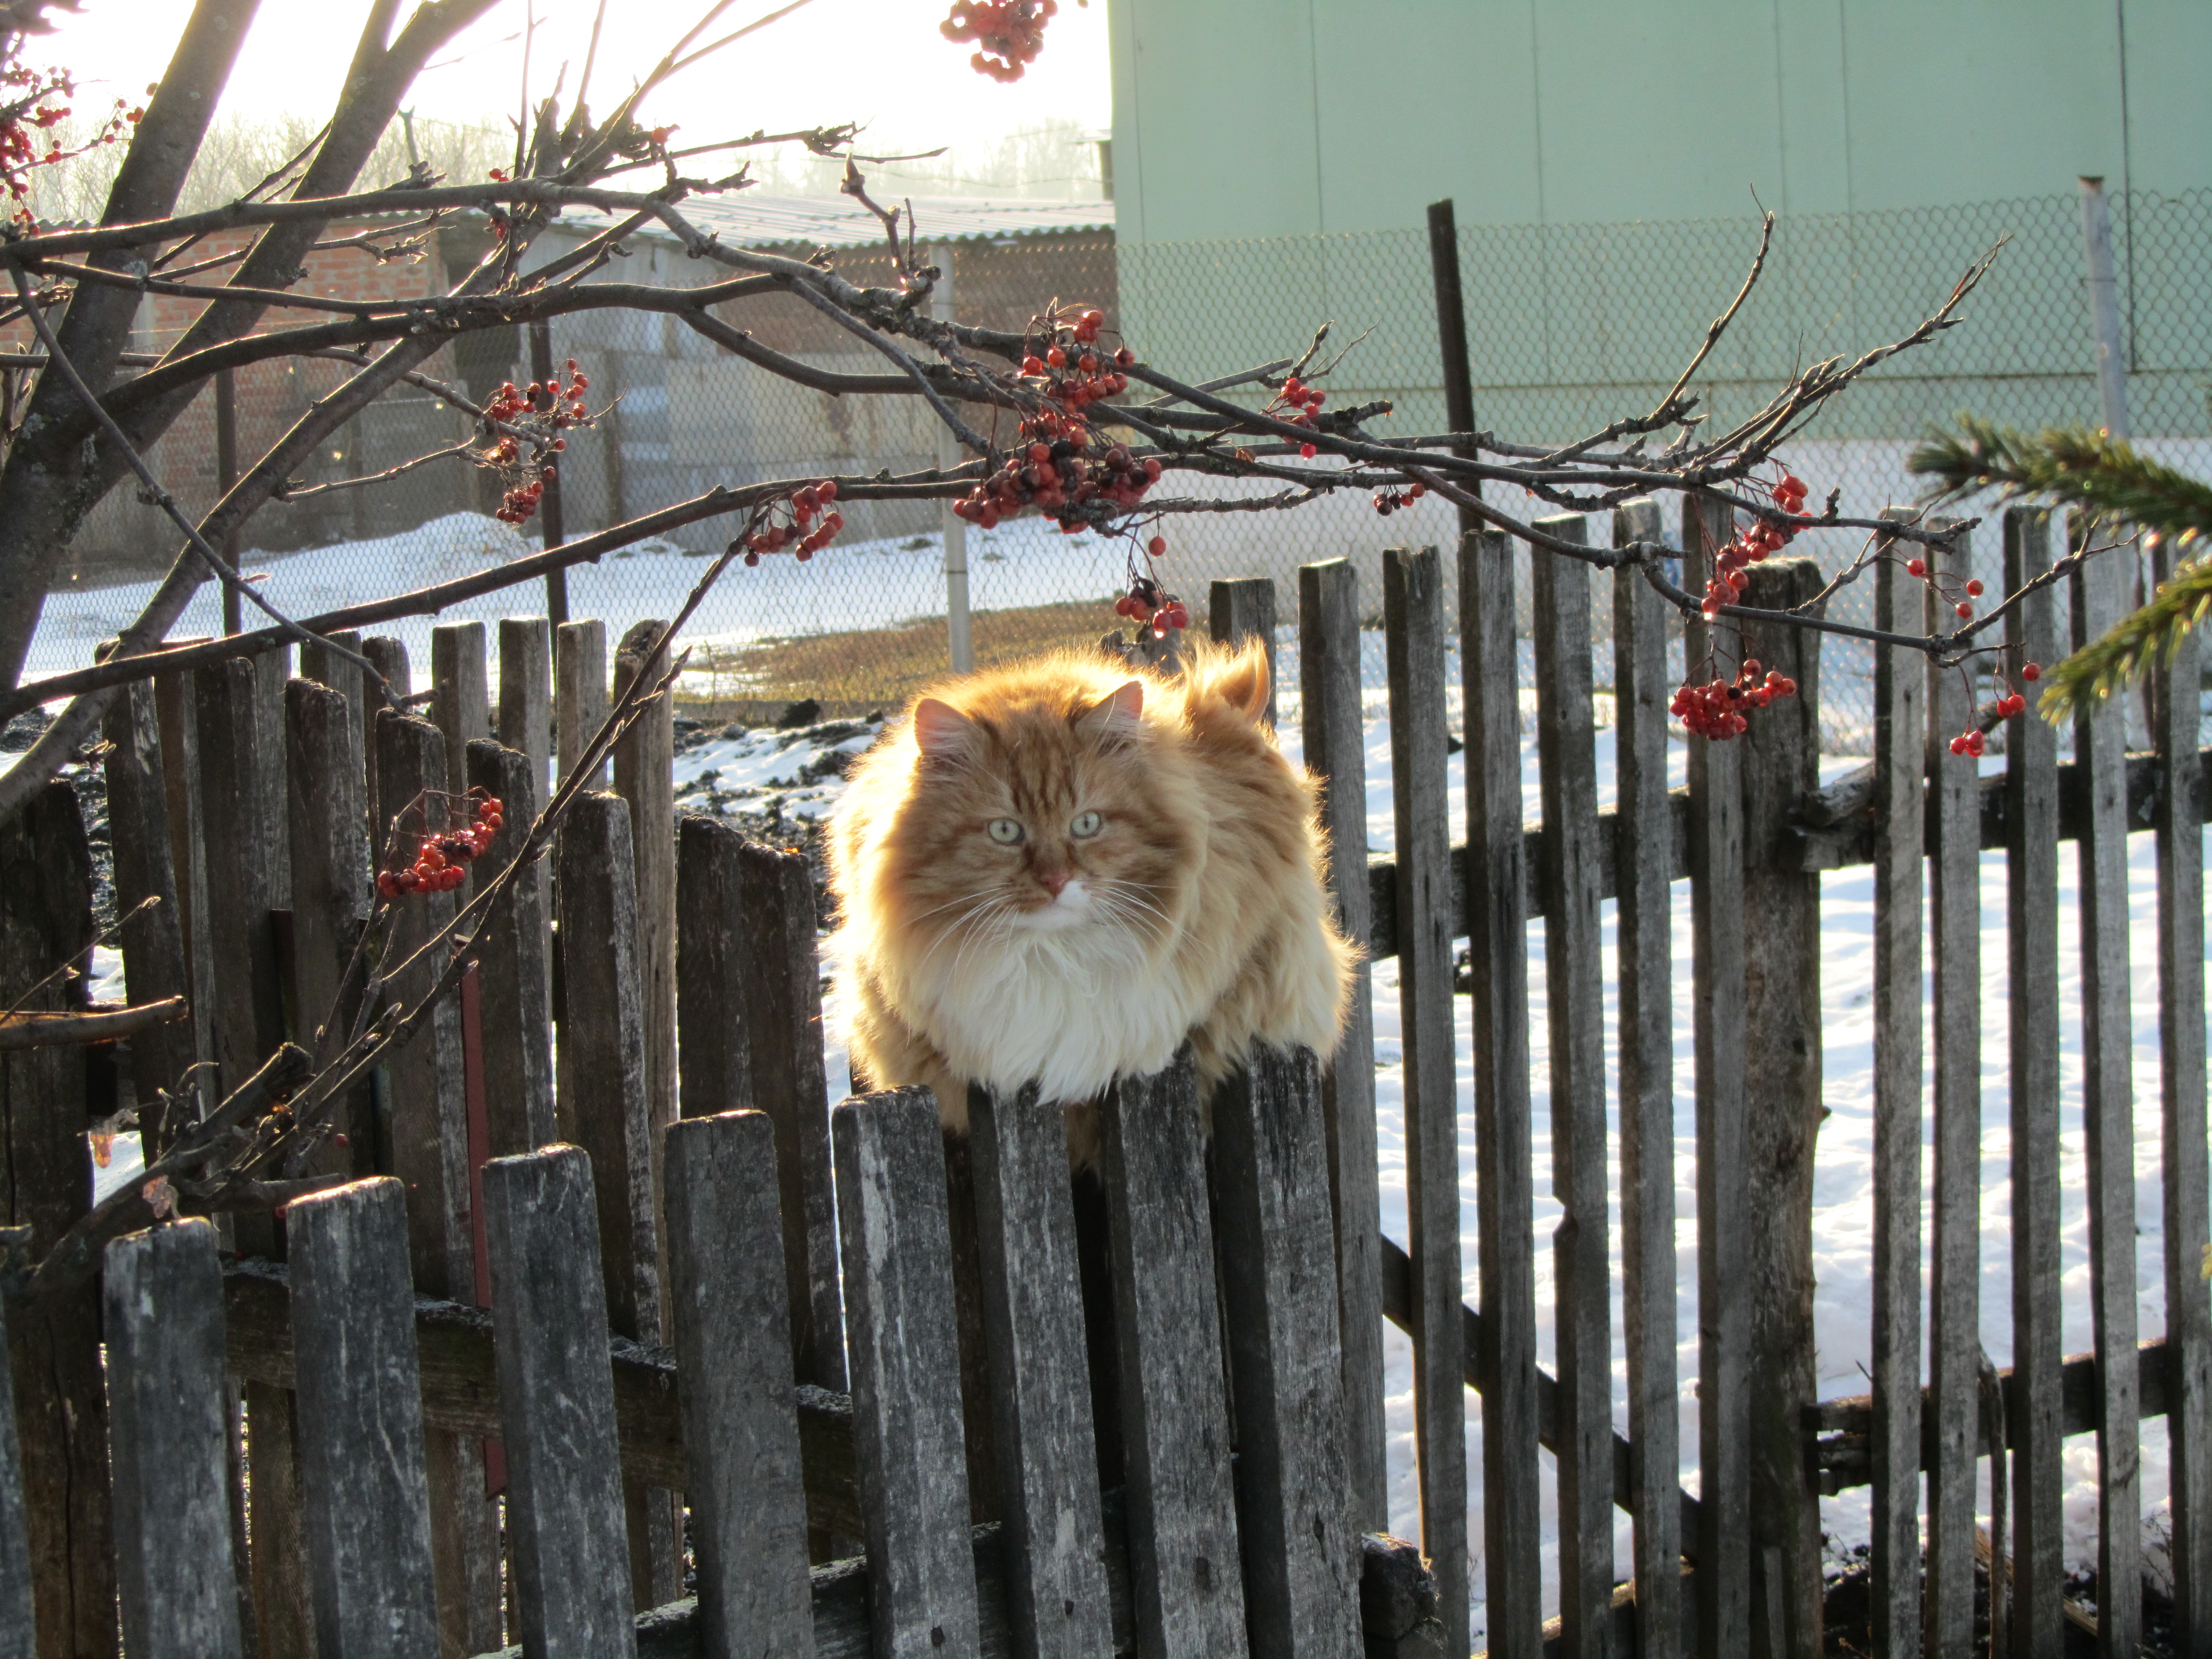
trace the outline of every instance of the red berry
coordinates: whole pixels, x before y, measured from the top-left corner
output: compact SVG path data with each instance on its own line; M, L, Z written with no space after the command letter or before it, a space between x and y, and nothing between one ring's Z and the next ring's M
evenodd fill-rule
M1984 592L1984 585L1979 580L1969 580L1966 585L1966 592L1971 597L1980 597Z
M1156 535L1150 538L1146 545L1146 550L1150 556L1156 558L1164 555L1166 550L1167 544L1164 537Z
M2039 679L2041 672L2040 667L2037 663L2031 661L2024 664L2021 671L2021 678L2025 681L2033 683Z
M1301 444L1299 453L1302 458L1307 459L1314 459L1317 453L1317 447L1314 443L1308 441Z
M1066 360L1065 350L1057 346L1049 349L1046 354L1045 361L1051 367L1055 368L1064 367Z
M1924 577L1928 572L1925 562L1917 557L1907 562L1906 568L1908 574L1915 577Z
M1973 613L1973 609L1971 605L1962 602L1956 605L1955 610L1957 615L1962 618L1970 618Z

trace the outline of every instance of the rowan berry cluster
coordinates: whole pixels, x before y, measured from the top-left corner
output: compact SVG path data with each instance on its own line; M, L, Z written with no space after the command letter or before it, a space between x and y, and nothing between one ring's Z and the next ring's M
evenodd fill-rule
M1319 388L1308 385L1294 374L1287 378L1280 390L1263 412L1289 424L1310 428L1317 427L1318 412L1327 395ZM1310 441L1301 444L1300 453L1303 459L1312 459L1317 453L1317 447Z
M1931 574L1924 559L1915 557L1906 561L1905 568L1909 574L1929 582L1940 602L1950 607L1961 620L1971 619L1974 613L1972 599L1979 598L1984 592L1984 585L1978 579L1963 580L1941 573Z
M1997 675L1998 681L2008 689L1988 705L1989 713L1997 720L2014 719L2024 714L2027 705L2025 695L2010 687L2010 682L2002 674ZM1986 750L1986 738L1984 730L1978 725L1950 739L1949 749L1953 756L1980 757ZM2040 665L2030 660L2023 664L2019 672L2021 681L2033 684L2040 678Z
M1685 684L1677 690L1670 705L1670 714L1681 720L1688 733L1721 742L1741 734L1747 729L1749 712L1767 707L1775 698L1795 696L1797 683L1776 670L1765 670L1756 659L1746 659L1732 683L1717 675L1708 684Z
M1387 489L1376 491L1372 499L1373 507L1380 516L1389 516L1394 512L1408 507L1426 495L1426 486L1419 481L1401 490Z
M1036 349L1026 350L1019 370L1024 376L1046 380L1046 395L1068 412L1078 412L1093 402L1126 391L1128 378L1121 371L1134 364L1134 354L1125 346L1109 354L1098 344L1105 314L1094 307L1077 312L1072 323L1057 317L1044 320L1042 337L1034 340Z
M796 560L805 562L837 535L846 524L842 514L829 508L839 494L836 480L827 479L797 489L787 500L787 523L774 522L776 504L771 503L767 517L738 540L744 550L744 562L750 567L758 566L762 555L777 553L792 545Z
M1019 80L1041 52L1045 23L1058 12L1056 0L956 0L939 30L947 39L957 42L975 41L979 49L970 59L975 70L1005 83Z
M1183 601L1150 576L1133 577L1130 589L1116 601L1115 614L1135 620L1140 626L1150 626L1156 636L1164 637L1170 630L1188 628L1189 617Z
M467 829L421 837L414 861L405 868L380 872L375 879L379 893L387 900L410 894L448 891L459 887L465 877L465 866L488 850L503 825L503 805L498 798L486 796L475 801L473 818Z
M546 457L566 450L561 431L590 423L584 396L590 382L573 358L566 360L567 383L559 375L519 388L512 382L503 383L484 407L484 421L495 436L489 447L474 453L478 464L520 477L505 492L495 517L502 522L520 526L536 514L546 484L557 477L557 465Z
M15 64L0 71L0 180L16 205L10 218L27 226L33 217L27 204L29 170L57 163L120 141L143 119L145 111L118 98L97 130L83 142L70 147L46 135L73 113L70 104L51 101L74 96L73 79L67 70L41 70ZM149 97L156 88L150 83L146 89Z
M1796 531L1777 520L1759 517L1741 531L1715 556L1715 569L1700 605L1708 618L1717 615L1722 606L1734 604L1748 583L1747 565L1763 561L1793 540ZM1802 514L1808 486L1793 474L1787 474L1771 488L1771 496L1785 514Z

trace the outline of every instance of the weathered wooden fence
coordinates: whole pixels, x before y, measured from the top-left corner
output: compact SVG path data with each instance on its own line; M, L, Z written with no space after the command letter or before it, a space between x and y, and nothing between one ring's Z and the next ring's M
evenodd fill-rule
M344 1140L282 1218L156 1227L111 1246L103 1288L9 1305L13 1409L0 1409L0 1653L1465 1653L1479 1558L1491 1651L1810 1654L1820 1651L1821 1493L1871 1483L1874 1645L1881 1653L1965 1652L1978 1553L2015 1655L2060 1652L2062 1622L2094 1627L2103 1652L2134 1654L2137 1598L2067 1599L2059 1544L2064 1437L2095 1432L2102 1476L2100 1585L2140 1576L2136 1423L2163 1413L2171 1443L2177 1652L2212 1653L2201 770L2193 648L2161 671L2154 754L2124 753L2117 714L2085 720L2063 766L2031 717L2010 726L2002 778L1943 751L1972 716L1967 684L1912 655L1881 662L1878 754L1859 777L1821 790L1816 639L1792 632L1753 642L1800 684L1741 742L1692 745L1687 789L1668 789L1666 702L1682 672L1656 593L1475 535L1459 552L1467 842L1447 829L1451 733L1446 582L1435 552L1385 560L1396 852L1334 877L1344 921L1401 985L1407 1241L1380 1232L1372 1036L1364 994L1335 1063L1270 1056L1217 1104L1209 1152L1187 1066L1126 1082L1103 1104L1103 1170L1070 1197L1058 1113L1025 1094L971 1102L974 1133L947 1148L926 1096L869 1095L826 1113L814 887L804 860L688 818L672 834L670 709L658 707L617 753L614 793L586 796L459 996L346 1105ZM192 1017L141 1033L127 1050L140 1110L200 1059L199 1094L226 1093L283 1038L352 1023L374 836L418 791L481 784L508 803L497 868L618 687L654 670L595 623L501 624L495 696L478 624L440 629L426 694L395 640L361 641L401 707L374 707L343 658L221 663L118 702L103 763L132 999L190 997ZM1810 1169L1821 1113L1819 872L1871 862L1875 879L1875 1230L1872 1394L1818 1401L1811 1330ZM89 1204L87 1121L113 1109L116 1068L103 1050L0 1051L12 1252L39 1257ZM2015 1365L1992 1377L1978 1340L1980 853L2008 855ZM2135 1181L2127 986L2128 832L2158 836L2167 1334L2140 1345L2135 1327ZM1307 762L1328 780L1324 813L1340 848L1364 847L1361 613L1351 567L1324 562L1301 573L1297 683ZM0 998L11 1004L89 939L88 865L74 796L58 785L0 836ZM2061 1353L2058 1030L2077 1011L2085 1035L2094 1352ZM1698 1498L1680 1486L1674 1009L1686 997L1695 1030ZM1411 1334L1422 1553L1380 1536L1387 1521L1382 1329ZM1540 1368L1528 1007L1548 1012L1553 1372ZM2117 612L2100 568L2021 606L2011 637L2039 659ZM1514 585L1533 581L1540 823L1522 813ZM2060 842L2080 854L2083 1006L2062 1010ZM1464 1295L1459 1069L1472 1065L1479 1297ZM1616 757L1613 810L1599 811L1593 639L1610 632ZM1212 595L1217 635L1274 637L1268 584L1224 583ZM1618 1095L1607 1099L1601 905L1615 902ZM1546 1620L1540 1446L1555 1453L1559 1617ZM2009 1524L1977 1537L1977 1459L2006 1454ZM1618 1203L1626 1432L1613 1421L1609 1203ZM2051 527L2009 514L2007 580L2047 569ZM1754 570L1754 602L1791 604L1817 587L1808 566ZM1917 629L1921 602L1893 565L1878 572L1884 617ZM1469 1390L1482 1426L1480 1552L1470 1551ZM1674 982L1673 885L1686 879L1695 968ZM403 927L441 938L460 895L409 901ZM1934 1237L1921 1240L1923 1128L1932 1121ZM1690 574L1728 526L1686 522ZM1656 508L1623 509L1615 533L1656 533ZM1455 1045L1453 996L1469 994L1473 1052ZM1528 927L1544 925L1543 978L1532 985ZM1615 1559L1616 1510L1632 1517L1631 1559Z

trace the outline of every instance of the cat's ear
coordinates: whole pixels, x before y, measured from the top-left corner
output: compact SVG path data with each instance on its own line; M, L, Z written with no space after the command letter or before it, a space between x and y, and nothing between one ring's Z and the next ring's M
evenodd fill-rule
M912 720L917 747L925 757L943 758L964 751L978 729L970 719L948 703L934 698L923 698L917 703Z
M1231 660L1212 684L1213 692L1247 719L1256 723L1265 714L1271 690L1271 677L1267 654L1264 649L1255 647Z
M1144 695L1144 682L1133 678L1081 714L1073 722L1076 732L1085 739L1101 742L1119 742L1133 737L1139 729Z

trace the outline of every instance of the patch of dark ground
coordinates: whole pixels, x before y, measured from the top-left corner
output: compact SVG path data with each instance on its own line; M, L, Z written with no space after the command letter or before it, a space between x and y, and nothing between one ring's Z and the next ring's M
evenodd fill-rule
M112 847L104 772L97 759L97 744L80 750L78 756L62 769L59 776L76 793L87 831L93 861L94 927L102 932L112 928L118 921ZM0 754L25 754L53 719L42 708L33 708L14 717L0 732Z
M1824 1603L1825 1651L1830 1655L1856 1656L1874 1652L1870 1620L1872 1607L1871 1577L1865 1546L1849 1553L1844 1570L1827 1579ZM2173 1652L2173 1604L2170 1597L2147 1580L2142 1586L2142 1659L2167 1659ZM1989 1573L1978 1562L1975 1572L1974 1654L1988 1653L1990 1632ZM2070 1619L2062 1621L2064 1659L2094 1659L2098 1649L2095 1635ZM2085 1613L2093 1616L2097 1606L2096 1576L2093 1571L2068 1576L2064 1594Z

